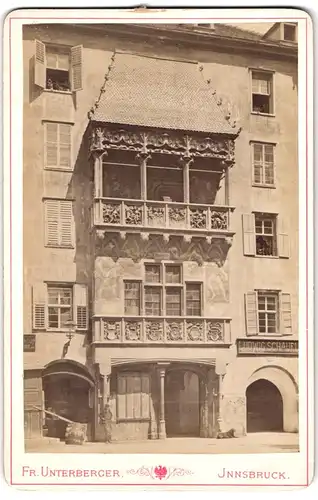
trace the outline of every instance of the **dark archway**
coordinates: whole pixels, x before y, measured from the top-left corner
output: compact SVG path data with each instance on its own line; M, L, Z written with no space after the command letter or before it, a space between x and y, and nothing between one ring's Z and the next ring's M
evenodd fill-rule
M247 432L283 432L283 400L280 392L274 384L264 379L259 379L251 384L246 391L247 417Z
M198 374L193 371L181 369L174 369L168 371L165 378L165 408L166 432L168 437L179 436L200 436L200 403L199 380Z
M92 429L94 405L94 380L92 376L85 366L69 360L58 360L51 363L45 367L42 373L42 377L45 402L45 409L53 412L60 416L75 422L83 423L87 424L87 430L88 440L92 439ZM46 413L45 424L47 428L47 436L64 439L67 422L50 415Z

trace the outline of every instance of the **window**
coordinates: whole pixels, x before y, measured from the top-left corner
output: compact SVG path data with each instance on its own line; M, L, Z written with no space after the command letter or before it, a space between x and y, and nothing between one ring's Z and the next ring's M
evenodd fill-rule
M283 36L285 41L290 41L295 42L296 40L296 26L291 24L284 24L283 31Z
M258 311L259 333L276 333L278 330L278 294L271 294L263 292L264 293L258 293Z
M81 45L73 47L63 47L56 45L46 45L39 40L35 40L35 53L34 76L34 83L41 88L53 91L67 92L68 91L78 91L82 89L82 51L83 49Z
M144 283L128 280L124 282L125 298L125 315L132 315L161 316L180 316L184 315L193 316L202 316L202 283L185 283L183 280L181 265L169 264L145 264L145 279Z
M60 287L53 287L49 286L48 289L48 328L67 328L69 323L72 319L72 288Z
M264 72L252 71L252 111L258 113L269 114L273 114L273 74Z
M289 258L290 251L289 238L287 230L287 224L282 217L276 214L256 213L242 215L243 231L243 247L244 255L250 256L269 257L274 257Z
M48 168L63 170L72 170L72 125L70 124L53 122L47 122L44 124L45 130L45 167Z
M256 248L256 255L271 256L277 256L276 233L276 216L264 215L260 215L256 214L255 217Z
M277 291L267 290L257 290L259 291L248 292L245 296L246 330L248 335L292 335L291 297L290 294Z
M140 282L136 281L125 281L125 314L134 316L140 315Z
M73 206L73 202L69 200L64 200L48 199L44 201L45 209L45 244L48 246L60 247L73 248L74 244L74 227Z
M187 283L186 288L186 312L187 316L200 316L201 314L201 284L193 284Z
M260 143L252 143L253 163L253 182L259 186L274 186L274 145L270 144Z
M149 375L146 373L125 373L117 375L117 420L139 420L143 419L148 420L150 417L150 384Z
M32 292L33 312L33 329L38 330L55 329L68 331L70 328L70 322L74 323L77 330L87 330L88 326L88 308L87 289L86 285L80 284L60 283L56 284L38 283L33 286Z

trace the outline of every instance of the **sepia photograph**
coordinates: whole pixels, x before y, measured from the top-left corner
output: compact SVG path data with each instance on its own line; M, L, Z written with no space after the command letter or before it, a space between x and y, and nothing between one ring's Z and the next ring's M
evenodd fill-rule
M55 23L23 25L23 289L24 319L23 356L25 452L42 453L298 453L298 439L298 225L298 22L236 23Z

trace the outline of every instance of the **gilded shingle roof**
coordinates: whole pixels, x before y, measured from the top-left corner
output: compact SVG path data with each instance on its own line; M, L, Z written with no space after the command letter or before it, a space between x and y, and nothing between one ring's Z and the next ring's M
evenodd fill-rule
M123 53L116 53L105 81L104 88L91 116L92 121L142 126L225 134L236 134L237 130L233 127L225 117L225 111L219 103L211 85L204 80L202 69L198 63L163 59Z

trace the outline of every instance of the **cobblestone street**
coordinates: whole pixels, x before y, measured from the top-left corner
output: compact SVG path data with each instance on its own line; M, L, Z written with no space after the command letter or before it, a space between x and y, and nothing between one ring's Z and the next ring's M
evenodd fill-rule
M220 440L214 439L192 438L169 438L165 440L147 441L133 441L117 442L109 444L101 443L86 443L82 446L68 445L62 442L45 438L41 440L26 440L26 452L41 453L108 453L119 454L123 453L154 454L176 453L187 454L206 454L210 453L215 454L238 453L282 453L295 452L299 451L298 440L298 434L288 433L256 433L247 435L246 437Z

